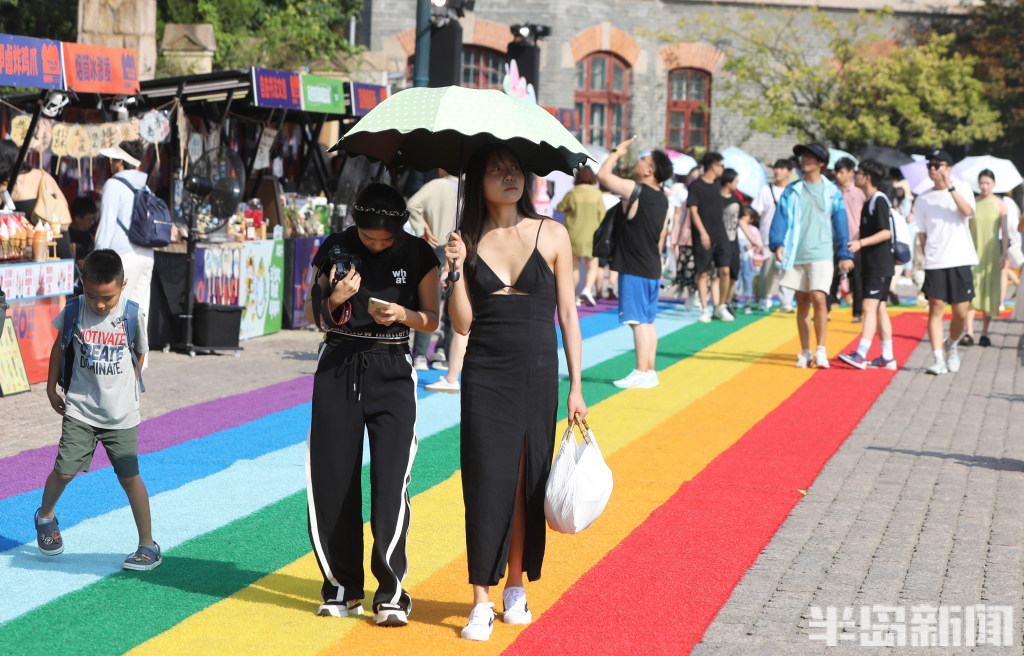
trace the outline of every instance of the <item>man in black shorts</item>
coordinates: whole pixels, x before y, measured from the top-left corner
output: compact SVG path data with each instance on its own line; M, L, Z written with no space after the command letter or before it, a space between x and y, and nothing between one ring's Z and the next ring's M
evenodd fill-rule
M861 338L856 350L838 355L842 361L858 369L873 367L895 370L897 366L893 352L892 327L886 306L895 264L893 252L893 219L888 199L878 188L886 178L886 168L878 162L870 159L862 161L854 176L855 182L867 200L862 206L856 237L851 237L848 244L850 252L860 257L857 266L863 283L863 325ZM881 342L881 357L868 361L868 355L876 330Z
M702 159L703 175L691 183L687 203L691 218L694 236L693 244L697 278L697 286L702 308L699 321L705 323L711 322L711 307L708 284L709 274L713 267L718 269L719 277L719 306L715 310L716 316L727 321L733 318L724 305L728 289L731 252L723 221L723 211L724 201L719 180L724 171L723 158L720 153L709 150Z
M935 361L926 371L935 375L959 371L960 365L957 344L965 329L969 303L974 296L972 267L979 263L970 229L970 222L975 212L975 199L970 187L963 183L951 181L953 158L945 150L937 150L928 155L928 173L934 185L932 190L917 196L913 208L913 214L923 248L925 264L925 279L922 291L928 300L929 313L928 330ZM952 319L950 323L950 338L944 341L943 318L947 302L952 306Z

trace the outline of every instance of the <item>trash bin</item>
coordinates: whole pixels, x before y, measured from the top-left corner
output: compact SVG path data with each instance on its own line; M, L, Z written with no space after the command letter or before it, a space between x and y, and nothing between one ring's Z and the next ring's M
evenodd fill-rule
M197 303L194 307L193 336L193 344L200 347L234 349L238 348L243 307L231 305Z

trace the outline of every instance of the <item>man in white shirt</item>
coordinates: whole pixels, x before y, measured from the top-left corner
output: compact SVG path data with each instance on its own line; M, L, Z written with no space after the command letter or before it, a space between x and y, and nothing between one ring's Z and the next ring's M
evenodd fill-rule
M759 230L764 244L768 244L771 224L779 198L787 185L792 172L793 163L790 159L783 158L776 161L773 167L773 183L762 187L750 206L759 213ZM791 289L778 287L778 281L781 276L774 258L765 259L760 271L758 287L761 311L766 312L771 308L773 292L777 287L783 312L793 312L794 293Z
M952 183L951 178L953 159L945 150L936 150L928 156L928 172L935 188L915 198L913 214L924 253L925 280L922 290L928 301L929 312L928 333L935 360L926 372L937 375L958 371L961 365L956 345L965 330L969 304L975 293L971 267L979 263L970 230L970 223L975 211L974 196L969 186L962 182ZM953 307L949 339L944 340L943 316L947 302Z
M135 198L134 190L140 189L147 184L148 174L140 169L144 151L143 143L136 141L122 141L117 146L101 150L100 154L108 158L111 174L102 189L100 216L95 239L95 250L107 248L114 250L121 258L125 274L126 287L125 293L129 299L138 302L141 314L147 320L150 307L150 291L154 258L153 249L132 244L128 239L127 230L131 224Z

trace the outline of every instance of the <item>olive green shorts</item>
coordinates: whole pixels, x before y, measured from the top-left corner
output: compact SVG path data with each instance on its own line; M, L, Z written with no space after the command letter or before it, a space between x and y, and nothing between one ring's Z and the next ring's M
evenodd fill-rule
M117 476L121 478L129 478L139 474L137 440L138 426L121 429L111 429L95 427L72 417L64 416L61 437L54 469L57 473L70 476L88 471L98 441L103 444L109 459Z

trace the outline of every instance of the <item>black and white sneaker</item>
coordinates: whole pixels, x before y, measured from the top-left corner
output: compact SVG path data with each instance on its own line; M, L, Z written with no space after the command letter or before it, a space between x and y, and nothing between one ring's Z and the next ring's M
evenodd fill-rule
M492 633L495 614L493 610L494 603L480 603L473 606L469 619L469 623L462 629L461 634L463 638L471 640L482 641L487 641Z
M362 600L356 599L347 601L334 600L332 599L320 605L318 611L318 616L327 617L340 617L361 616L364 612L362 605Z
M530 624L532 621L532 615L528 607L524 588L520 586L507 588L503 592L503 603L504 607L503 620L506 624Z
M382 604L378 606L374 619L375 623L379 626L393 627L406 626L408 623L408 613L399 606L395 604Z

